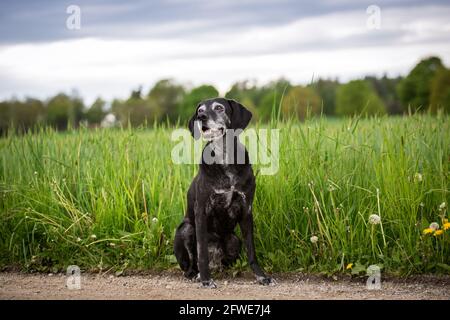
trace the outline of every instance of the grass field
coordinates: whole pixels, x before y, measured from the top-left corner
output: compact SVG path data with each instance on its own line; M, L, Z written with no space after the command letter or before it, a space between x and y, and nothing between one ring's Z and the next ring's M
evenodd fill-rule
M317 119L304 122L272 122L271 127L280 129L280 167L277 174L270 176L258 175L254 211L257 251L262 265L269 271L293 271L364 274L368 265L377 264L385 272L393 274L450 273L450 230L444 230L449 200L450 133L449 118L444 116L413 115L408 117L333 120ZM125 269L176 268L172 247L175 228L180 223L186 207L186 191L197 169L195 165L174 165L170 155L175 142L169 140L172 129L161 127L146 130L132 129L76 130L60 133L45 129L34 135L12 136L0 139L0 265L18 265L27 270L62 270L72 263L89 270L110 269L119 273ZM232 271L246 270L246 259L244 254ZM433 222L438 222L441 232L422 232ZM368 223L372 213L381 217L381 224ZM317 242L310 241L312 236L317 236Z

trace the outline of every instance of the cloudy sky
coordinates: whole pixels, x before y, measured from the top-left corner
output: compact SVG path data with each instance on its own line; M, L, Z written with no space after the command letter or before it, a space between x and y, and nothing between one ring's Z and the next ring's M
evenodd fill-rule
M446 65L450 65L450 1L407 1L315 0L310 3L292 0L208 0L125 1L103 0L83 1L79 0L63 1L50 0L0 1L0 99L31 96L43 99L61 91L70 93L75 87L89 104L98 94L105 99L126 98L132 89L142 85L145 92L159 79L171 77L187 85L215 84L223 94L235 80L256 79L260 84L284 76L295 83L305 84L319 77L338 78L343 81L367 75L405 75L421 58L431 55L439 55ZM68 5L77 5L81 10L80 29L68 29ZM372 3L380 8L380 29L371 27L376 18L368 8Z

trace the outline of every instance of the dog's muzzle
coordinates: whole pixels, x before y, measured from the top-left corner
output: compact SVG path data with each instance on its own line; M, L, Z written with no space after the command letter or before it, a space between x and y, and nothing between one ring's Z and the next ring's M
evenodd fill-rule
M205 126L202 126L201 130L202 138L207 141L215 140L221 138L225 133L225 128L221 127L215 128L209 128Z

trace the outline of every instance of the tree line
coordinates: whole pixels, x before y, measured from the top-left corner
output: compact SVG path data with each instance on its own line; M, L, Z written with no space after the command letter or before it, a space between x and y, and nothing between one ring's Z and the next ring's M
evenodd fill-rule
M267 121L274 117L297 117L301 120L312 115L323 114L329 116L400 114L408 112L429 112L436 113L439 109L446 113L450 113L450 69L446 68L439 57L429 57L419 62L406 77L389 78L385 75L381 77L368 76L364 78L343 83L333 79L319 79L305 86L292 84L287 79L279 79L261 86L254 81L247 80L234 83L225 96L239 101L252 111L256 120ZM0 134L4 134L11 128L24 131L32 129L39 125L51 126L58 130L64 130L71 126L75 128L84 123L88 126L99 126L107 113L112 113L121 126L150 126L157 121L166 121L170 123L184 123L190 118L198 102L204 99L216 97L220 94L213 85L203 85L189 89L171 79L165 79L157 82L148 93L142 92L142 87L132 91L128 99L114 99L108 108L104 100L98 97L91 106L87 107L80 96L61 93L44 101L33 98L27 98L23 100L13 99L0 102Z

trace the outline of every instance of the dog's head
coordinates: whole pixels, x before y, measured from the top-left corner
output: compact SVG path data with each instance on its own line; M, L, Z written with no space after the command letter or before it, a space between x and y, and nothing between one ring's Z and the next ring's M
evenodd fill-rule
M189 129L194 138L197 139L201 136L206 140L215 140L225 135L227 129L242 130L247 126L252 117L252 113L246 109L243 105L233 100L222 98L215 98L213 99L205 100L199 103L194 114L189 122Z

